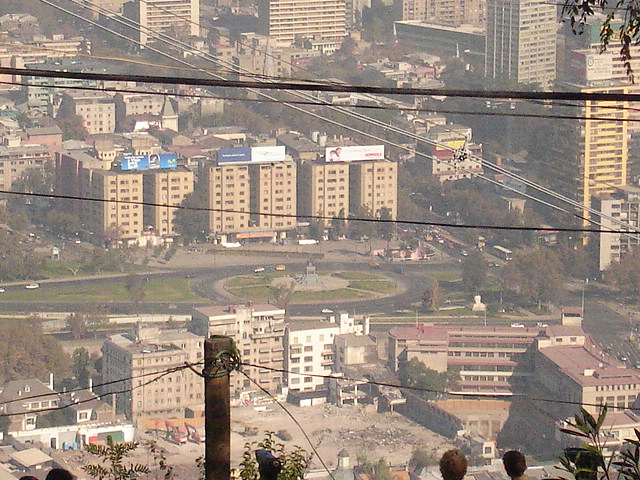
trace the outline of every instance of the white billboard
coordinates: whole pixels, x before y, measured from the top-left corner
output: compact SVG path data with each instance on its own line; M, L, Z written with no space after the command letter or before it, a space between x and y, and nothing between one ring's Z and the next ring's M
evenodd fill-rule
M369 146L356 146L334 147L329 147L325 149L325 162L345 162L369 160L384 160L384 145L371 145Z
M609 52L605 52L602 54L597 54L597 53L585 55L586 79L587 81L608 80L613 77L613 56Z
M251 162L279 162L285 160L285 146L266 146L262 147L251 147Z

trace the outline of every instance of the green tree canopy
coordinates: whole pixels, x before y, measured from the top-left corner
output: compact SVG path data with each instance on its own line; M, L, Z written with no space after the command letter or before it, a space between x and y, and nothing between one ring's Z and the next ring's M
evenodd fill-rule
M195 191L187 196L182 203L185 209L178 209L175 214L175 223L176 229L183 237L185 243L190 243L195 240L204 241L209 230L208 221L208 212L202 209L207 208L205 197L198 187Z
M507 288L531 298L541 306L543 302L555 301L562 291L563 283L562 265L557 254L548 248L539 247L534 249L519 251L515 253L512 261L507 263L503 269L503 282Z
M403 386L425 389L425 391L416 392L416 394L427 400L432 400L442 397L441 392L445 391L455 385L459 379L459 373L455 372L439 372L426 366L425 363L415 358L401 363L398 372L400 381Z
M439 283L436 279L431 279L431 281L427 284L424 292L422 298L422 306L425 310L430 311L437 311L440 307L443 300L443 294L440 288Z
M464 286L468 291L477 292L485 283L487 275L487 265L481 252L473 251L466 257L464 259L462 263L462 278Z

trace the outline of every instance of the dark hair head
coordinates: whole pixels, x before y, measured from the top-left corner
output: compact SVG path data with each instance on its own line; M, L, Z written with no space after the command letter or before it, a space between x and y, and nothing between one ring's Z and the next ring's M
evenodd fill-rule
M440 460L440 471L444 480L462 480L467 471L467 460L464 454L459 449L452 449L444 453Z
M47 475L45 480L76 480L76 477L72 473L65 469L59 468L51 469Z
M38 480L38 478L34 476L30 475L21 476L19 480Z
M503 464L506 472L508 476L512 478L519 477L523 475L527 468L525 455L518 451L514 450L511 450L506 452L503 456Z

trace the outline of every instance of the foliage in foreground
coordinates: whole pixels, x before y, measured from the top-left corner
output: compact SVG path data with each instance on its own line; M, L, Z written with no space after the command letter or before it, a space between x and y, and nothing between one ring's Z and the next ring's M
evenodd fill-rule
M282 468L278 476L278 480L302 480L310 463L311 455L299 446L295 446L292 452L286 452L284 444L276 441L274 437L276 433L267 431L264 440L257 442L245 443L244 449L243 458L240 464L239 477L242 480L259 480L259 475L258 464L255 458L255 449L265 449L271 453L281 461Z
M128 480L136 477L140 474L144 474L149 473L149 469L146 465L130 463L125 463L125 459L138 447L138 442L114 442L112 436L107 436L107 445L101 445L91 444L87 445L87 452L99 458L101 463L86 465L82 467L85 472L94 479L103 480Z
M612 449L607 446L607 435L601 430L606 418L607 408L603 405L596 418L582 407L580 413L576 415L573 422L568 422L569 428L562 428L562 432L583 441L580 446L565 449L564 455L559 459L563 470L571 474L575 480L595 480L619 478L627 480L640 480L640 433L639 429L634 429L636 439L624 439L625 446L619 450Z

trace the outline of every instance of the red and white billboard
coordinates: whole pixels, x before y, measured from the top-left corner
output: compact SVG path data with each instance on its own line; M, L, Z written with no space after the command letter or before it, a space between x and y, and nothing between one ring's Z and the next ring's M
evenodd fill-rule
M329 147L325 149L325 162L346 162L372 160L384 160L384 145L371 145L369 146L355 146L333 147Z

